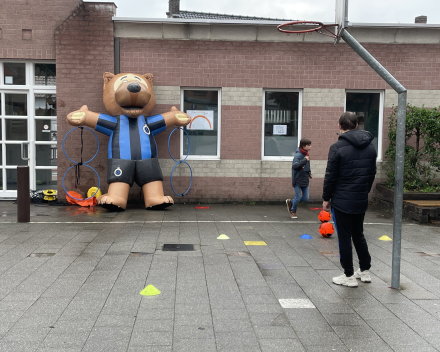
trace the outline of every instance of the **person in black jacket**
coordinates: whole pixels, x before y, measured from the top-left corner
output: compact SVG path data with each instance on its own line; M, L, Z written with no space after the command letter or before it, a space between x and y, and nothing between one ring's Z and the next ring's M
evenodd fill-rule
M309 181L312 177L311 173L309 152L311 148L311 140L303 137L300 141L299 148L297 148L296 153L292 162L292 187L294 187L295 193L295 197L292 199L286 199L287 210L290 212L291 218L296 219L297 217L297 207L298 203L309 200Z
M344 112L339 119L339 126L340 132L338 141L330 147L323 189L323 210L330 211L330 199L333 218L338 235L341 265L344 270L344 274L333 278L333 283L350 287L358 287L357 278L363 282L371 282L369 270L371 266L371 258L363 231L364 216L368 206L368 194L371 189L376 173L376 164L377 152L372 143L373 137L370 132L356 129L358 124L356 115L352 112ZM360 268L354 273L352 251L352 240L357 253Z

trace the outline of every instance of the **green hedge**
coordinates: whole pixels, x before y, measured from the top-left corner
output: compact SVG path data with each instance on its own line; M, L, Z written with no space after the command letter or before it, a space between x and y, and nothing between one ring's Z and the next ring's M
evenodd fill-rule
M405 156L403 186L404 191L435 192L440 191L440 187L439 183L434 181L435 173L440 172L440 113L439 108L428 109L424 107L418 107L407 104L407 111L405 133ZM396 143L397 107L394 107L392 113L389 117L389 130L388 135L390 143L385 153L387 161L386 166L387 186L393 188L394 186Z

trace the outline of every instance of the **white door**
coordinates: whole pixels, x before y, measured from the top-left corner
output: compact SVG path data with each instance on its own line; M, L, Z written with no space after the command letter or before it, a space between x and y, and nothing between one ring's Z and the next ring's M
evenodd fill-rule
M57 159L56 140L57 136L56 111L56 81L55 64L51 63L8 61L1 61L0 67L0 198L16 198L17 192L17 165L28 165L30 169L30 190L56 189Z

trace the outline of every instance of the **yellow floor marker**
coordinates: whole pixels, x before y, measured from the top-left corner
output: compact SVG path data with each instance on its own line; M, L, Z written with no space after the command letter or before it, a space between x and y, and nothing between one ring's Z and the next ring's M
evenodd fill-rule
M386 241L391 241L393 240L389 237L385 235L381 237L380 236L379 240Z
M157 289L157 288L152 285L149 285L141 291L140 294L146 296L151 296L158 295L162 292Z
M221 240L225 240L230 238L226 235L224 234L222 234L218 237L217 238L217 239Z
M250 245L263 246L268 245L263 241L244 241L245 246L246 245Z

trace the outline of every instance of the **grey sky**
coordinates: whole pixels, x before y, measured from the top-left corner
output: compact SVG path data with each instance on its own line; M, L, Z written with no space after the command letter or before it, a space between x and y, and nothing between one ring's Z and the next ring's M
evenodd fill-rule
M239 15L265 17L299 20L314 20L324 22L334 22L335 0L224 0L218 1L196 0L180 0L180 6L181 10ZM424 15L428 16L428 24L440 23L440 0L349 0L349 21L354 22L383 23L413 23L416 16ZM113 0L117 7L117 17L165 18L168 10L168 0Z

